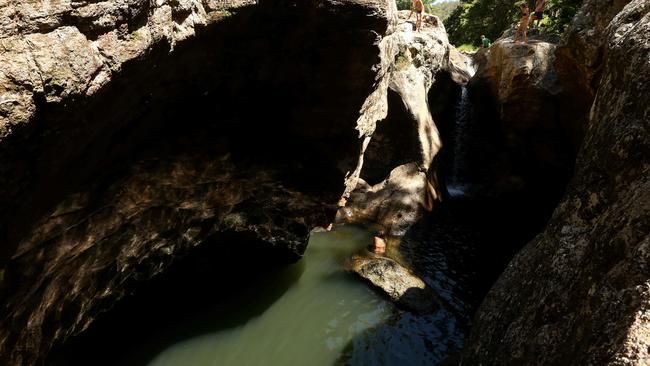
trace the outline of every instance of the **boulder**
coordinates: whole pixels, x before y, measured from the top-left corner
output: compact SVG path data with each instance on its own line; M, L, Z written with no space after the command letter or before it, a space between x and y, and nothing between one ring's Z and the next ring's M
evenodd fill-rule
M589 7L581 7L557 48L555 62L557 77L566 91L566 94L571 96L566 102L566 106L563 110L563 118L571 123L573 138L579 144L589 124L589 111L593 102L600 80L603 62L603 47L607 41L606 28L613 17L627 4L630 0L616 0L614 1L601 1Z
M440 309L441 304L436 293L430 288L418 277L397 262L389 258L376 255L354 255L349 262L349 268L363 278L367 280L375 286L383 291L388 295L390 299L403 308L421 314L432 313Z
M517 254L491 290L478 311L464 355L463 364L600 365L645 365L650 363L650 266L650 182L648 178L650 171L650 105L645 102L650 91L650 42L647 35L650 30L650 2L635 0L630 2L602 28L603 42L597 53L602 55L601 71L585 137L576 162L576 172L562 201L545 230ZM588 0L576 18L573 30L593 35L599 28L579 28L585 14L607 11L610 2ZM576 43L576 53L589 52Z
M387 179L375 185L371 186L362 179L360 179L356 189L352 193L350 197L351 204L341 208L337 213L337 221L358 224L376 224L389 236L402 236L420 218L423 208L431 208L432 203L430 199L436 192L427 192L432 189L425 173L420 170L418 165L410 163L399 166L392 170Z

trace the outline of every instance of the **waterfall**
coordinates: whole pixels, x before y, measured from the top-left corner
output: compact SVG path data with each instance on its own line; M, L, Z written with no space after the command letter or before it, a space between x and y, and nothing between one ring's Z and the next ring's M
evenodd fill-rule
M466 166L465 166L469 136L469 130L472 119L472 107L467 86L463 85L456 105L454 133L454 139L453 158L450 176L447 183L447 189L450 196L455 197L464 196L469 185L465 173ZM476 71L471 59L467 56L466 62L469 73L472 77Z

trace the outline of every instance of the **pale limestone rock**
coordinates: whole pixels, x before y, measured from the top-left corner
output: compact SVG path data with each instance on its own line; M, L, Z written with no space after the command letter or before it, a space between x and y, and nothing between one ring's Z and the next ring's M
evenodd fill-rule
M450 45L442 22L435 16L426 15L420 32L414 32L414 18L407 19L410 12L391 10L393 22L388 34L379 43L381 60L376 88L363 105L357 125L362 141L359 158L355 170L347 175L341 206L348 204L337 215L339 221L373 223L381 225L385 230L394 234L403 233L420 217L423 209L431 209L435 201L442 199L441 189L435 179L436 171L435 157L442 146L439 132L433 120L428 104L427 95L439 72L449 72L458 83L467 83L470 74L465 57ZM396 167L384 181L370 188L361 178L365 152L378 123L389 123L383 120L389 116L387 96L390 89L399 95L414 124L403 126L405 134L415 130L418 155L411 157L413 162Z

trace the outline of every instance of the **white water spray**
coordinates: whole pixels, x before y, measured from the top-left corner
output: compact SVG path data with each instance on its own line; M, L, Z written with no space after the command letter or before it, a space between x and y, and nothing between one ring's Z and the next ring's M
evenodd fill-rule
M472 116L472 107L468 92L467 85L461 86L461 92L456 106L454 140L453 164L450 178L447 185L447 189L450 196L455 197L464 196L468 186L468 182L464 181L462 169L466 160L467 148L468 131ZM466 57L466 63L470 76L474 76L476 69L471 58Z

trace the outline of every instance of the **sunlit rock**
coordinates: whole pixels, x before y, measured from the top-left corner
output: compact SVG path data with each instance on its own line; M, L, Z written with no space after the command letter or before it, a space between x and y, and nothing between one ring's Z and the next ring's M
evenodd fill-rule
M343 200L337 217L339 221L372 224L376 224L392 235L403 235L409 227L417 221L424 210L430 210L442 197L442 188L438 178L438 165L437 156L442 146L440 134L433 120L428 101L428 94L436 78L443 73L450 74L452 79L460 83L468 82L470 73L463 56L449 42L442 22L436 16L427 16L420 31L414 31L414 20L408 20L408 11L395 12L389 32L380 42L381 60L378 83L376 88L364 105L358 125L362 143L356 169L348 174ZM392 130L399 131L397 136L389 136L391 144L383 143L384 135L374 136L378 124L394 124ZM389 109L391 95L397 95L403 106ZM385 172L381 182L370 184L364 178L375 178ZM380 141L373 144L373 139Z
M376 286L381 289L396 303L406 309L420 313L431 313L440 309L440 303L435 292L431 289L419 278L397 262L389 258L372 255L355 255L350 260L349 265L350 269Z

